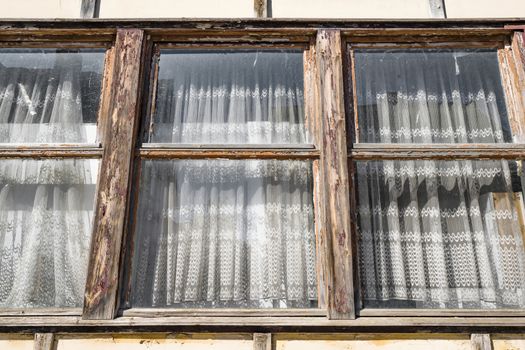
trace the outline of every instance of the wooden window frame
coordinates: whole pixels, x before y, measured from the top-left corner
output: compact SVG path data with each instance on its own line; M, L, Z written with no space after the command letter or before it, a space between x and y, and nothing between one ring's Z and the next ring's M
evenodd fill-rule
M105 81L109 72L106 67L112 59L112 44L107 36L97 37L78 35L71 39L53 35L45 35L41 37L33 37L13 38L0 35L0 49L24 49L28 48L69 49L105 49L102 75L101 92L97 114L97 142L93 143L15 143L11 144L5 143L0 144L0 161L6 159L32 160L51 159L63 160L70 159L97 159L101 162L103 155L105 116L104 111L108 105L107 90ZM25 315L32 316L78 316L82 315L82 307L36 307L34 308L0 308L0 317ZM97 187L96 193L98 193L98 182Z
M519 95L525 93L524 75L519 73L525 69L523 62L523 33L509 31L505 33L489 30L482 30L467 34L461 31L442 31L438 33L426 31L412 31L400 36L396 33L390 36L365 36L350 34L346 39L346 64L348 71L346 77L349 124L348 143L348 166L352 175L351 189L357 188L355 161L407 160L487 160L494 159L525 160L525 143L479 144L435 144L359 143L359 129L356 86L354 50L367 49L449 49L453 48L462 49L489 48L497 50L501 78L511 129L513 135L523 135L525 119L525 99ZM390 316L394 317L405 316L419 317L424 316L464 316L524 317L525 309L441 309L419 308L365 308L359 290L359 276L356 259L355 266L354 275L357 297L355 301L358 314L365 317ZM357 190L352 190L353 251L358 252L357 234L357 214L356 210Z
M246 42L239 37L214 37L217 42L197 42L178 41L176 36L172 42L164 36L162 41L157 41L153 38L147 43L148 53L146 60L149 71L145 73L147 95L142 99L144 104L140 138L137 142L135 153L135 172L132 197L133 206L130 217L135 217L138 203L138 189L142 160L209 159L238 159L305 160L312 160L315 193L319 193L319 161L321 154L319 143L320 135L316 134L319 119L314 110L313 91L309 91L308 87L313 86L315 77L312 72L312 63L316 60L313 40L294 41L287 43L281 43L268 38L255 42ZM160 54L162 49L189 50L193 49L214 51L214 50L275 49L297 49L303 51L304 86L305 96L305 119L307 127L312 135L312 142L308 144L288 144L284 145L268 144L212 144L208 145L190 144L147 143L148 135L153 124L152 120L154 115ZM324 316L328 312L325 298L327 294L320 261L324 258L318 254L316 265L318 280L318 307L306 309L255 309L247 308L201 309L153 308L133 307L130 302L132 258L135 233L135 228L131 226L126 239L127 254L121 272L122 289L119 298L128 309L124 310L120 306L119 311L123 316L135 317L182 316L221 316L228 317L248 316L255 317L262 316L271 317ZM316 235L316 246L320 246L320 212L322 207L314 200L314 223Z
M504 42L508 76L505 84L521 109L525 103L525 55L522 32L525 27L504 28L506 22L486 21L428 22L285 20L260 21L252 20L226 21L189 19L172 21L158 20L145 21L35 22L6 21L0 29L0 41L10 48L22 39L26 46L39 47L61 43L70 47L85 47L104 43L107 47L99 120L99 138L104 141L97 147L46 148L41 145L0 148L0 158L46 158L80 157L101 159L92 240L82 316L70 309L44 310L19 309L0 314L0 331L35 332L51 332L179 331L206 330L235 331L251 329L264 332L275 330L330 332L341 331L363 332L458 331L472 330L516 332L525 329L525 314L520 310L500 311L482 310L465 312L461 310L360 310L357 302L359 293L356 268L356 234L353 160L392 158L392 150L399 159L444 159L452 155L468 159L518 158L525 156L525 147L518 145L473 147L463 144L452 150L435 145L415 149L396 145L380 148L352 144L354 122L351 61L348 56L347 45L407 45L418 41L420 47L435 47L445 42L460 47L480 41ZM131 191L138 178L138 158L161 159L170 157L180 158L285 159L313 159L315 179L314 198L319 279L319 309L294 310L208 309L186 311L182 310L134 309L122 311L119 304L121 295L126 292L131 234L133 225L131 212L136 204L136 192ZM224 45L255 47L306 45L308 53L305 57L305 109L309 125L314 135L315 149L250 148L238 149L209 147L205 149L175 148L170 146L138 147L140 124L149 108L144 97L149 81L153 43L166 44L175 43L198 47Z

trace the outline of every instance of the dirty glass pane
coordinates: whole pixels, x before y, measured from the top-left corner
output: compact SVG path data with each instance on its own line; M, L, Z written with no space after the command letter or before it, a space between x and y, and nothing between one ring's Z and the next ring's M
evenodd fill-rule
M153 121L148 141L156 143L209 144L286 144L309 143L310 137L305 127L303 84L303 50L177 50L167 49L161 50Z
M93 143L97 141L97 115L101 92L101 86L105 49L0 49L0 143Z
M496 49L449 50L421 49L409 50L356 50L355 56L359 133L359 142L374 143L501 143L524 142L523 135L513 135L510 125L501 80Z

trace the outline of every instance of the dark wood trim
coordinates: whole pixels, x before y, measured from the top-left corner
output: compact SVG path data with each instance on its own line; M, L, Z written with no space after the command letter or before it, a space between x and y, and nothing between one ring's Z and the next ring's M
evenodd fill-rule
M414 160L441 159L443 160L460 159L525 159L525 144L388 144L362 143L360 144L354 144L352 149L349 152L349 156L354 160Z
M54 350L55 346L55 338L53 333L35 333L34 338L33 350Z
M55 317L18 317L0 317L0 332L43 332L78 333L147 332L201 332L205 331L218 332L310 332L331 333L342 332L395 333L428 332L435 333L440 332L463 333L517 333L525 331L525 317L425 317L360 317L354 320L331 320L325 317L221 317L217 316L195 317L121 317L111 320L85 320L80 317L71 316Z
M317 55L319 71L320 103L321 126L320 131L322 136L320 166L320 189L324 194L324 198L319 199L325 202L324 226L321 231L321 240L326 239L328 251L324 252L328 257L322 263L333 264L332 268L323 266L328 282L328 314L330 319L348 319L355 318L352 258L349 189L349 181L347 165L346 123L345 118L342 58L342 46L340 30L319 30L317 37Z
M270 333L254 333L253 336L253 350L272 350L272 334Z
M256 149L250 150L242 149L185 149L143 148L138 153L141 158L160 159L194 159L217 158L240 159L318 159L321 153L317 150L287 149Z
M122 316L127 317L205 317L209 316L222 317L304 317L326 317L326 310L314 308L310 309L224 309L180 309L158 308L134 308L122 311Z
M413 309L392 309L394 308L386 309L366 308L359 310L359 316L362 317L525 317L525 309L419 309L421 308Z
M32 146L9 147L6 145L0 145L0 158L33 158L37 159L48 158L100 158L103 152L102 148L90 146L66 147L58 147L50 146L46 147Z
M471 346L472 350L493 350L492 342L490 334L471 334Z
M110 110L100 174L94 225L94 232L90 254L83 315L84 319L113 319L116 313L119 276L119 265L122 239L126 228L133 153L136 139L141 90L141 77L142 55L144 31L136 29L118 29L115 47L114 74L110 104Z
M99 4L100 6L99 0L81 0L81 2L80 17L84 19L90 19L97 18L99 14Z

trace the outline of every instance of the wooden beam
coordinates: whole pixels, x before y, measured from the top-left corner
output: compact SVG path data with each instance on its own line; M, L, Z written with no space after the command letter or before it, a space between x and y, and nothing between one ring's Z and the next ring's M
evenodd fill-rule
M254 2L254 14L256 18L267 18L268 16L268 9L269 1L271 0L253 0Z
M99 7L99 0L81 0L81 4L80 17L84 19L91 19L96 18L98 17Z
M525 158L525 145L521 144L418 144L390 144L363 143L359 144L354 144L352 149L349 150L349 156L354 160L383 160L400 159L398 160L437 159L448 160L453 159L521 159Z
M319 150L216 150L210 149L206 150L196 149L182 149L178 150L170 149L162 149L144 148L139 151L140 157L145 158L150 158L161 159L165 158L180 159L195 159L218 158L241 159L317 159L319 156Z
M114 76L112 82L109 123L105 129L105 139L103 143L103 152L94 225L94 234L91 247L83 313L84 319L114 319L118 303L117 298L119 275L119 265L122 239L126 228L129 197L132 162L137 130L141 89L141 61L144 32L138 29L119 29L117 33L115 48Z
M254 333L253 336L253 350L272 350L272 334L270 333Z
M347 164L347 150L343 82L342 49L341 34L339 30L323 29L318 32L317 39L317 54L319 73L320 101L319 100L321 118L320 129L322 137L321 146L320 171L321 191L324 197L319 199L325 204L324 226L321 232L321 238L327 242L328 251L320 252L327 255L323 269L328 281L327 291L328 313L330 319L348 319L355 318L353 277L351 242L349 183Z
M471 337L471 346L472 350L492 350L493 348L490 334L472 334Z
M188 316L174 317L121 317L111 320L85 320L78 316L29 316L25 317L13 316L11 317L0 317L0 332L44 332L104 333L125 332L176 332L180 331L197 332L240 332L244 333L263 332L297 332L301 331L333 333L342 332L359 332L374 333L393 332L408 333L412 332L493 333L516 333L523 332L525 325L525 317L492 317L488 316L466 317L437 317L433 316L409 317L360 317L354 320L330 320L325 317L276 317L272 316L256 317L232 316L228 317L210 316L192 317Z
M34 338L34 344L33 349L36 350L54 350L55 346L54 335L53 333L35 333Z

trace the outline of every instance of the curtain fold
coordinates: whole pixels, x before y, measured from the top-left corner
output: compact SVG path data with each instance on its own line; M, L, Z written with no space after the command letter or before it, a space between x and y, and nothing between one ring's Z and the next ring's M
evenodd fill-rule
M98 160L24 160L14 159L0 161L0 307L12 308L25 307L82 307L91 232Z
M287 50L236 51L183 51L163 50L160 54L159 75L155 106L154 120L149 141L154 142L206 144L267 144L310 143L310 137L305 127L303 84L303 52Z
M315 236L313 230L312 173L310 162L294 161L240 160L183 160L177 161L144 161L139 200L133 283L133 306L218 307L314 307L317 296L315 261Z
M492 308L525 308L525 265L523 235L524 211L521 162L501 160L486 161L453 160L441 161L421 160L357 162L358 198L359 264L364 306L379 307ZM382 52L373 51L356 54L360 132L360 142L393 143L494 143L511 142L520 135L511 135L498 68L496 51L450 51L422 50Z

